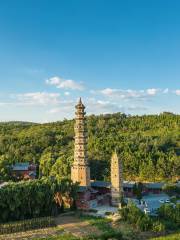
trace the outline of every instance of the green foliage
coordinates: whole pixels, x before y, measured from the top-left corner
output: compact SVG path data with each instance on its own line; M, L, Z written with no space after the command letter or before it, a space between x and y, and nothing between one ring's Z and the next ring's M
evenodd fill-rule
M180 204L178 203L179 204L174 205L176 206L168 204L164 204L159 208L158 213L160 218L166 221L167 228L174 230L174 229L178 229L180 226Z
M26 181L22 181L17 183L11 183L4 187L0 189L0 222L14 221L18 220L27 219L38 217L48 216L56 214L61 208L63 203L62 198L63 195L67 196L71 201L72 204L76 197L77 185L72 184L72 182L68 180L64 180L60 182L56 180L42 178L41 180ZM55 197L58 192L59 194L56 202Z
M163 223L159 221L155 221L154 223L153 221L152 231L155 232L164 232L166 228L164 224Z
M124 177L131 180L136 178L140 181L146 180L151 181L158 180L172 180L180 175L180 116L166 113L158 115L142 116L126 116L125 114L118 113L114 114L95 116L94 115L87 117L88 135L88 154L90 162L92 179L103 180L108 180L110 175L110 161L112 153L115 148L119 151L121 159L123 159ZM46 176L51 176L68 177L70 173L70 166L73 160L74 138L74 121L69 121L65 120L60 122L46 124L8 123L0 123L0 179L7 180L9 168L7 168L16 162L32 162L40 164L40 174Z
M146 215L138 208L133 204L129 204L128 206L123 208L119 210L121 215L122 220L127 221L127 222L136 226L136 228L142 231L147 231L151 229L152 227L152 221L150 217Z
M140 181L139 183L135 184L137 183L134 184L133 189L133 193L137 198L139 201L143 198L142 197L143 185Z
M154 238L150 239L152 240L179 240L180 238L180 233L175 233L173 234L169 234L166 236Z
M120 213L123 220L131 224L135 225L138 229L142 231L146 231L151 230L155 232L163 232L166 230L175 230L179 229L180 225L180 204L176 204L175 206L170 204L164 204L160 207L158 211L158 215L157 219L155 219L146 215L139 209L133 204L130 204L120 210Z
M10 223L6 224L0 224L0 234L9 234L17 232L25 231L35 229L50 227L55 226L54 218L50 217L44 217L42 218L36 218L28 220L26 220L15 222Z
M152 226L152 222L151 218L147 215L143 215L142 217L139 217L136 223L137 227L142 231L146 231L151 230Z
M163 191L165 191L168 195L173 196L180 196L180 186L179 186L176 184L166 184L163 189Z
M94 226L100 230L103 233L99 235L92 233L91 235L87 236L84 238L81 239L83 240L102 240L115 239L123 240L124 239L121 232L117 229L117 230L112 227L112 224L110 219L98 217L88 216L89 215L85 216L84 214L79 216L81 217L81 219L85 221L87 221L93 226Z

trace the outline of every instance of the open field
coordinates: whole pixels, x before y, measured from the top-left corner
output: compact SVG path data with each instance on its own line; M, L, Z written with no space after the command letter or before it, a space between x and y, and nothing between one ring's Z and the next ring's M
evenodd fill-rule
M97 236L102 234L102 231L88 222L88 221L82 219L75 216L60 216L55 219L57 226L58 227L55 227L40 229L23 232L14 233L12 234L0 235L0 240L19 240L24 239L22 240L29 239L71 239L71 235L73 235L72 239L80 238L91 235L92 233L96 235Z
M52 227L16 233L3 235L0 235L0 240L38 240L42 239L51 240L92 240L96 239L101 240L113 238L113 239L124 240L145 240L149 239L154 240L180 240L180 233L174 234L169 235L165 237L153 237L152 232L140 232L136 230L130 225L126 223L122 222L112 222L111 220L100 218L95 218L88 216L83 216L71 215L69 216L58 216L55 220L57 227Z

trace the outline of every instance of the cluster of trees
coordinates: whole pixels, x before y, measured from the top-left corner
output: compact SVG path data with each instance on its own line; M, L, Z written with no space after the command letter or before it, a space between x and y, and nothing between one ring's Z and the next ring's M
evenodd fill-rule
M28 181L23 181L16 183L10 183L2 188L0 188L0 223L6 222L33 218L38 217L49 216L54 215L62 211L65 203L69 207L75 207L75 202L77 189L78 185L74 184L69 180L65 180L59 181L55 179L42 178L38 180Z
M121 209L120 208L120 212L122 220L134 225L135 225L136 228L142 231L147 231L152 229L152 221L150 217L146 215L138 208L132 203L126 206Z
M158 211L159 218L163 220L166 227L167 228L171 230L173 230L180 229L180 203L178 203L175 205L165 204L160 207Z
M166 184L163 188L163 191L167 193L167 194L171 196L178 197L179 199L180 195L180 183L179 185L171 183L170 184Z
M125 207L121 209L120 208L120 213L123 220L131 224L132 224L138 229L142 231L148 231L148 230L156 232L163 232L167 230L178 230L180 226L180 204L173 205L169 204L165 204L161 206L158 210L158 216L156 217L151 217L145 214L138 208L132 203L130 203Z
M119 153L119 157L123 160L124 176L127 179L143 181L152 181L168 179L172 180L180 176L180 116L175 114L165 113L159 115L139 116L129 116L120 113L96 116L92 115L87 117L88 135L88 153L91 169L91 178L99 180L108 180L110 175L110 161L112 153L115 148ZM39 164L39 172L40 176L49 176L68 177L70 174L70 167L73 160L74 140L74 120L65 120L60 122L45 124L21 123L0 123L0 178L4 180L9 179L10 173L9 167L16 162L33 162Z

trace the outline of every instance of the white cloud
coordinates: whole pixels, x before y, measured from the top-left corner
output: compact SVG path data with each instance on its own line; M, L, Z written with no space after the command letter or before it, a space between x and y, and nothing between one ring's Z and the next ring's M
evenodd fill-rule
M123 106L119 104L119 102L106 101L102 100L98 100L94 98L89 98L85 103L86 106L87 104L87 110L88 114L102 114L118 112L122 112L127 113L135 111L142 111L148 109L146 108L141 106L129 105Z
M50 78L46 80L46 82L47 84L56 86L57 88L64 89L76 90L80 90L80 91L84 90L84 87L82 83L75 82L74 80L67 79L67 80L57 76Z
M69 96L70 94L70 92L64 92L65 97L66 96Z
M39 92L33 92L35 93L31 93L19 94L17 95L17 99L20 101L22 101L26 103L33 104L39 104L43 105L52 104L58 104L60 95L59 93L55 93Z
M132 90L128 89L130 90L115 89L108 88L104 89L99 91L99 92L104 95L109 97L116 98L123 98L121 99L127 98L140 97L141 95L138 91Z
M54 114L59 113L60 112L60 108L52 108L54 109L49 109L51 110L47 111L47 113Z
M169 89L167 88L163 90L163 92L164 94L169 93Z
M58 106L47 111L47 113L52 114L62 113L62 114L66 115L67 113L71 115L75 114L74 113L75 106L77 103L77 101L71 100L65 100L63 101L59 101Z
M180 96L180 89L176 89L178 90L175 90L175 94L179 96Z
M144 99L150 96L154 96L158 94L157 93L161 91L160 89L151 88L151 89L142 90L138 90L126 89L128 90L118 89L117 89L108 88L97 91L93 90L90 91L91 94L100 94L104 96L108 97L112 99Z
M148 95L153 95L151 96L158 94L156 93L160 90L159 89L151 88L152 89L147 89L146 91Z

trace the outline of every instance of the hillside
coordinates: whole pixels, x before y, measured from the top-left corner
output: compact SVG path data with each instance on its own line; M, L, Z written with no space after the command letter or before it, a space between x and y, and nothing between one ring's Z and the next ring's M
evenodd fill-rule
M109 165L112 152L116 149L119 153L119 155L123 161L124 169L124 177L127 179L135 179L152 181L165 180L171 180L180 177L180 115L165 113L159 115L139 116L129 116L119 113L113 114L94 116L94 115L87 117L88 133L88 152L91 168L91 178L100 180L109 178ZM60 122L45 124L22 123L20 122L0 123L0 175L1 179L8 179L9 171L8 166L16 162L32 161L39 164L42 175L51 175L68 176L70 173L70 166L73 159L73 142L74 132L73 128L74 120L65 120Z

